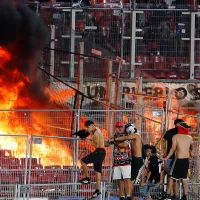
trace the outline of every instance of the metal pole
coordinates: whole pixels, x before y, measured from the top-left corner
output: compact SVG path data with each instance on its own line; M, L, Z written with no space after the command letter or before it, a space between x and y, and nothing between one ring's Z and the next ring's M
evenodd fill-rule
M80 55L79 57L78 68L78 90L82 92L83 92L83 59ZM79 45L79 52L80 54L84 54L84 42L80 42Z
M33 145L32 147L33 143L33 137L35 136L31 136L30 141L30 153L29 162L29 166L28 181L28 188L30 188L30 182L31 172L32 158L32 152L33 150L32 149ZM27 200L29 200L29 193L28 191Z
M28 158L29 144L29 136L27 136L26 141L26 154L25 165L24 176L25 174L24 179L24 186L26 186L26 180L27 174L28 162ZM23 194L23 199L25 199L25 194Z
M194 60L195 44L195 15L196 13L191 12L191 28L190 43L190 79L193 80L194 80Z
M120 0L121 8L122 23L121 30L121 43L120 48L121 46L120 50L121 48L120 55L120 56L122 60L124 55L123 54L124 47L123 49L124 45L124 15L123 8L123 4L122 0Z
M112 61L106 60L106 94L105 98L106 102L106 111L110 109L109 108L111 103L112 85ZM106 125L108 132L110 129L109 123L110 121L110 113L108 112L106 112Z
M50 74L52 75L50 78L50 84L54 83L53 82L53 78L52 76L54 76L55 64L55 50L54 52L55 46L55 25L50 25L51 29L51 43L50 45L52 50L50 52L50 64L51 62L50 67Z
M79 55L78 58L78 63L77 78L77 89L81 92L83 92L83 57L80 56L82 55ZM81 54L85 53L84 52L84 43L82 42L80 42L78 46L78 53ZM81 97L82 99L81 95L78 95L77 102L78 102L76 108L79 109L81 104Z
M132 11L132 22L131 37L131 74L130 78L134 79L135 77L135 55L136 51L135 53L136 41L136 34L135 36L136 30L136 11Z
M77 140L76 143L76 153L75 157L76 161L75 160L76 165L75 166L76 170L75 175L75 183L79 182L78 181L78 175L77 171L78 169L78 160L79 146L79 140ZM77 130L80 130L80 109L78 109L77 118Z
M71 26L70 41L70 50L71 52L75 52L75 22L76 14L76 10L72 9L71 10ZM70 57L70 70L69 75L70 73L70 78L74 78L74 54L71 54Z
M172 104L173 94L173 90L171 90L170 92L169 90L168 101L168 107L166 108L167 110L168 115L167 113L167 120L168 118L166 126L167 131L170 127L170 125L172 114Z

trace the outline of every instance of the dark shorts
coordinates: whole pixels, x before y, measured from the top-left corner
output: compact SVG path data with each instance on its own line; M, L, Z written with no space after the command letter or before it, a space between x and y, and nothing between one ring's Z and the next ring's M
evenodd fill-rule
M144 163L143 162L143 158L141 157L132 157L131 168L131 180L136 180L139 176L140 178L141 173L140 175L140 171L142 168Z
M94 167L94 170L97 172L101 173L103 161L104 161L106 154L106 153L105 149L101 148L97 148L96 150L83 158L82 157L82 161L86 164L88 164L93 163Z
M189 166L189 160L188 158L178 159L176 157L173 163L171 168L170 173L171 178L176 180L183 179L187 179Z

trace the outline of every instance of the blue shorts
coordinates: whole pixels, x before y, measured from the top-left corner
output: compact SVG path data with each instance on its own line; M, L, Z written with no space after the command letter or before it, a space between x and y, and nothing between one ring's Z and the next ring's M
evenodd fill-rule
M148 181L147 184L143 185L145 186L140 186L140 195L143 197L150 196L151 189L154 188L158 187L159 185L159 183L155 184L151 183L153 182Z
M168 159L166 165L167 163L167 168L170 172L173 162L173 159Z

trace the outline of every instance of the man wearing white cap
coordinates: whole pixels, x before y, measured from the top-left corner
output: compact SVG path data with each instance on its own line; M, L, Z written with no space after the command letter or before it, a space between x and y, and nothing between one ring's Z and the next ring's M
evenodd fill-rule
M135 124L126 124L125 129L128 134L129 134L128 136L124 136L116 138L115 137L115 142L129 140L131 140L131 148L132 154L131 171L131 180L133 180L136 184L139 176L140 176L140 172L143 166L142 148L142 142L141 137L139 133L134 125Z

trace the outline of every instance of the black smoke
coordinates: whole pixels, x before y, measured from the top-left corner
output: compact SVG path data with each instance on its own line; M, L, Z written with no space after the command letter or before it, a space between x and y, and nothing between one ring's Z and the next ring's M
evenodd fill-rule
M10 85L11 88L16 82L23 81L26 86L19 91L19 98L30 97L35 104L33 102L33 106L39 103L39 101L43 103L47 102L49 98L45 95L42 89L41 84L37 80L37 65L38 61L41 57L42 50L47 42L49 41L49 33L47 28L43 22L40 18L36 17L36 13L30 9L26 4L20 3L23 1L0 0L0 46L4 48L10 52L13 58L5 64L0 70L0 75L1 83ZM19 80L20 77L13 78L13 74L12 72L17 69L20 73L21 71L25 76L29 77L30 81L23 80ZM30 104L26 106L30 108Z

